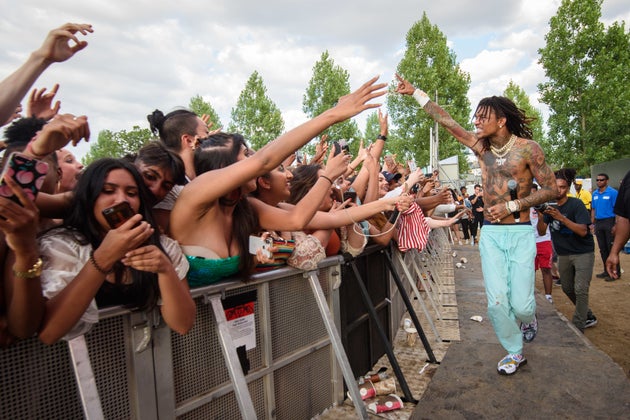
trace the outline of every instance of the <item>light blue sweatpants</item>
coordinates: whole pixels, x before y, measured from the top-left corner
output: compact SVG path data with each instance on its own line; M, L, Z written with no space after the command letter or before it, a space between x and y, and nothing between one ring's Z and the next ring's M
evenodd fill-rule
M522 354L523 348L523 341L519 321L526 323L532 322L535 316L536 306L534 294L535 278L534 262L536 253L536 248L534 232L530 223L515 225L484 225L481 235L479 245L480 254L488 305L488 315L492 323L498 339L503 347L511 354Z

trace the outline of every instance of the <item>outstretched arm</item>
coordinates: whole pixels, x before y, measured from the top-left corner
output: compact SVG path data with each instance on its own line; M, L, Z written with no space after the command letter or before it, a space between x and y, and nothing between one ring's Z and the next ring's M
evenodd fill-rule
M408 81L402 78L399 74L395 74L399 82L396 91L401 94L413 96L416 100L433 119L445 128L462 144L472 149L477 153L481 151L477 136L473 133L467 131L456 122L447 112L434 102L430 100L428 96L424 91L417 89Z
M15 110L21 100L37 79L51 63L65 61L72 57L75 53L87 47L87 41L79 41L75 34L79 32L83 35L93 32L91 24L84 24L67 23L51 31L40 48L32 53L24 64L0 83L0 121L6 121ZM74 45L69 45L70 41L74 41Z
M403 195L401 196L381 199L365 204L344 209L334 213L317 212L313 218L309 223L307 229L324 229L335 228L352 224L353 223L364 220L378 213L386 211L391 211L395 209L398 204L402 208L407 208L412 200L411 196Z
M356 115L362 111L380 106L380 104L368 104L369 101L387 93L383 89L387 84L375 84L378 77L374 77L354 92L340 98L336 106L301 125L289 131L266 145L250 157L223 168L204 173L198 176L182 190L171 215L171 228L173 232L185 230L191 219L195 220L205 213L213 202L249 181L274 169L288 156L301 147L325 129L334 124L345 120ZM216 182L219 178L222 182Z
M315 184L310 190L295 206L291 207L289 211L281 210L285 213L278 219L278 213L273 211L275 207L267 204L257 198L251 197L248 198L249 202L256 210L259 220L260 225L265 229L281 231L290 231L303 230L305 225L309 222L317 211L322 201L330 192L332 187L331 183L345 172L350 156L344 153L334 156L334 151L331 150L323 176L320 176ZM281 226L281 228L271 226Z

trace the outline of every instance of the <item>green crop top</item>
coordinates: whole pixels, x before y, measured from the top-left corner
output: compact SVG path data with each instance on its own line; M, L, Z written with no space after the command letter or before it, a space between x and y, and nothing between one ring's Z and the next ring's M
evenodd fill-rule
M219 259L209 259L202 257L185 255L190 267L187 277L189 285L192 288L213 284L222 280L225 278L235 274L239 271L240 256L235 256Z

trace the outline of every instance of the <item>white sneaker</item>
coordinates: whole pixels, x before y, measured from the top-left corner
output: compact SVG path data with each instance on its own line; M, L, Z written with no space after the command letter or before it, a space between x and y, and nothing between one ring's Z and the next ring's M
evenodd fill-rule
M466 245L470 244L469 243L469 239L466 239L465 242Z
M519 354L509 354L499 361L497 368L499 374L506 375L511 375L515 373L519 367L527 363L527 359Z
M553 304L553 302L552 295L548 294L546 294L545 297L548 302L552 304Z

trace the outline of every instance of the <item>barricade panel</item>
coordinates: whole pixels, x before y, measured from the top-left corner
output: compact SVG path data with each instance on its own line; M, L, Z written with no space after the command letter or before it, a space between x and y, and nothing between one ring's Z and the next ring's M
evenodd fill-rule
M280 358L312 343L327 337L327 333L307 279L300 272L290 277L271 282L269 288L271 340L273 361ZM329 288L327 284L327 270L320 270L320 283L325 294Z
M276 415L276 420L309 419L332 405L333 398L332 373L330 369L331 363L331 350L329 345L325 347L307 355L297 361L279 369L274 372Z
M83 411L71 365L69 353L66 342L59 342L52 346L48 346L33 338L15 344L7 349L0 349L0 417L7 419L44 419L83 418Z
M89 351L90 359L100 398L105 419L120 419L132 417L129 396L129 380L128 376L129 366L129 334L124 322L126 317L116 317L100 320L85 336Z

